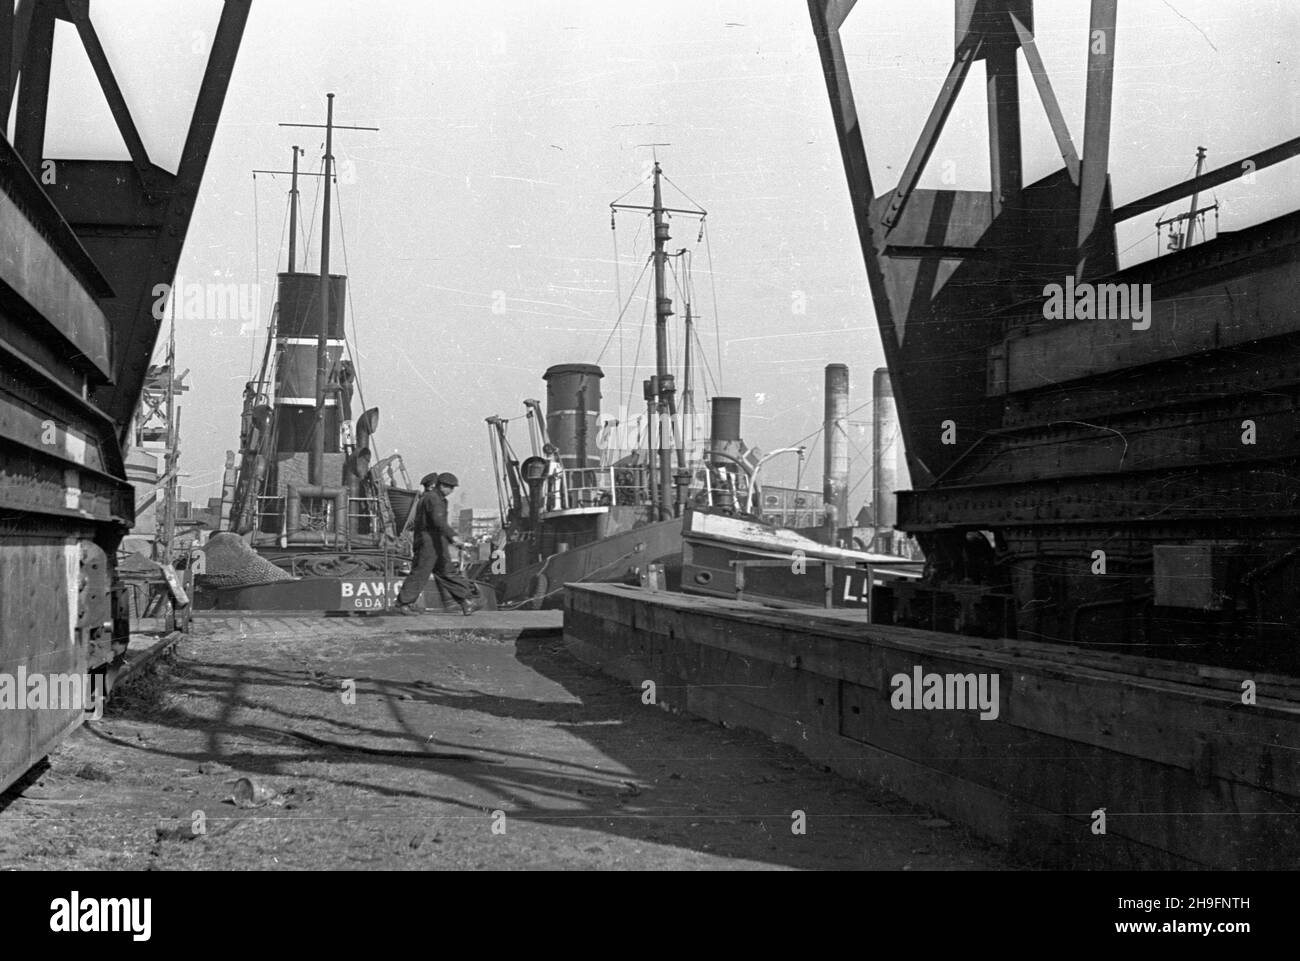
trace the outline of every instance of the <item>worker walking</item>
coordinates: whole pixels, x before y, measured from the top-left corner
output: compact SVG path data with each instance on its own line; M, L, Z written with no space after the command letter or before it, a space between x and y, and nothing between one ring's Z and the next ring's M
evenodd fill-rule
M413 525L414 561L411 573L403 582L394 611L401 614L419 614L416 602L432 574L437 585L457 601L464 615L469 616L474 609L471 599L475 591L466 579L450 571L448 548L464 546L464 542L449 525L447 497L458 485L458 479L451 473L425 475L421 482L424 492L419 500Z

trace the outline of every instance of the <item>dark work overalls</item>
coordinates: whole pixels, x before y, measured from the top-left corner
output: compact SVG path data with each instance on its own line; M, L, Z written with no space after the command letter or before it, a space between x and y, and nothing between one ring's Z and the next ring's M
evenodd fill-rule
M447 520L447 500L435 486L421 496L413 525L414 555L412 571L403 583L398 598L399 604L413 604L419 597L432 574L441 590L458 602L471 599L475 592L464 578L449 570L449 544L455 534Z

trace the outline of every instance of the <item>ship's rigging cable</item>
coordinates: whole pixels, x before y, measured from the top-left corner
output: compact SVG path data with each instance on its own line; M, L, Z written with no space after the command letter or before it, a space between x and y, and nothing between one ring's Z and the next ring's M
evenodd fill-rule
M820 436L824 430L824 425L820 425L813 431L788 446L796 447L802 444L807 440L816 436ZM872 405L873 400L869 399L857 407L851 410L843 416L846 421L855 414L864 409Z
M611 203L611 229L616 277L616 290L618 298L618 303L622 303L618 244L616 229L616 209ZM624 394L625 375L623 335L619 334L619 396ZM641 218L638 228L633 237L632 247L634 255L642 231L649 215ZM628 302L624 306L619 315L620 320L635 293L636 287L648 266L649 260L644 268L641 273L629 294ZM620 200L646 182L645 179L619 198ZM608 338L596 362L600 360L609 344ZM615 327L611 330L610 339L619 329L617 321Z
M345 339L348 353L352 360L355 384L363 415L369 409L365 402L359 363L359 340L354 303L352 298L353 284L349 282L346 289L348 312L351 320L352 340ZM344 220L341 204L341 191L335 191L340 241L343 258L345 275L350 276ZM338 362L334 364L336 372Z
M1147 240L1153 236L1159 237L1159 232L1154 230L1144 234L1135 241L1116 254L1117 258Z
M639 188L652 180L653 176L653 171L649 173L640 181L622 195L617 198L610 204L611 208L620 202Z
M702 377L700 382L705 400L705 413L707 413L707 402L709 398L718 396L721 392L719 380L715 376L704 345L699 322L692 325L692 331L697 349L697 355L707 378L707 384ZM695 314L696 319L701 319L701 314ZM694 283L692 276L692 288Z
M311 238L314 227L324 172L325 162L323 156L320 165L320 172L316 178L316 192L310 217L305 218L307 229L303 243L303 264L308 263L310 259L309 255Z
M632 369L636 370L646 325L650 295L649 285L647 285L644 301L643 312ZM628 392L624 397L623 410L628 412L629 419L631 408L630 403L632 390L635 385L635 381L629 385Z
M278 297L273 297L262 360L258 373L254 404L263 399L269 402L267 377L276 330L279 306ZM260 265L260 223L258 215L259 206L257 188L257 174L253 173L255 234L254 252L255 260L255 282L261 287ZM267 471L263 476L261 485L255 489L250 485L245 496L254 498L253 518L256 525L260 513L258 500L264 496L270 482L271 472ZM277 247L276 270L277 275L293 198L290 195L282 221L282 229ZM279 429L278 419L273 418L267 450L274 451L278 443ZM254 355L256 340L253 336L249 352ZM252 358L250 357L249 381L252 379Z
M707 214L703 207L691 197L665 174L661 174L662 179L671 185L677 190L692 204L696 207L701 218L701 226L703 225L703 221Z
M864 481L873 475L875 468L874 463L871 463L867 470L862 473L857 482L852 485L846 493L846 499L851 496ZM848 437L846 431L846 439L851 447L858 455L862 460L871 462L871 458L854 443L851 437ZM894 439L891 437L888 447L892 454ZM887 448L882 446L882 452Z
M264 399L269 405L270 397L266 392L268 386L267 379L272 347L276 333L279 306L278 301L273 304L271 317L268 322L267 336L261 365L258 374L255 402Z
M676 296L677 302L683 302L683 297L681 281L677 271L675 261L678 255L670 254L665 257L665 261L672 275L673 291ZM675 343L673 337L669 336L665 338L667 351L666 364L670 372L677 368L676 358L674 354ZM669 320L665 317L665 325L668 326Z
M254 282L259 290L261 282L260 267L260 232L257 176L255 171L252 175L254 226ZM256 359L256 337L252 336L250 340L250 352L248 374L246 380L251 381Z
M848 441L851 447L856 450L862 459L871 462L871 465L848 491L846 497L851 496L864 481L873 476L875 469L874 461L852 441L851 437L847 437ZM896 450L895 446L899 441L899 433L896 429L886 444L881 445L882 453L889 451L888 456L896 456Z
M695 338L695 342L698 349L698 353L704 368L705 372L713 386L713 392L711 395L706 391L706 399L710 396L716 397L720 393L720 389L715 379L699 333L699 329L698 325L693 325L692 331Z
M273 326L278 304L277 298L273 296L270 317L268 323L266 344L257 383L257 393L259 397L264 393L266 374L272 339L274 335ZM260 291L262 282L260 271L260 245L259 206L257 188L257 173L253 172L255 240L254 246L255 268L255 281ZM276 272L278 276L290 209L293 199L291 196L285 206L281 235L277 247ZM256 337L253 337L250 347L250 361L249 378L251 381L255 356Z
M684 321L682 334L683 378L679 419L681 423L682 443L684 447L688 447L695 442L695 379L693 372L686 369L686 359L690 350L694 324L687 325ZM683 296L686 306L686 315L690 317L693 300L691 261L691 251L682 249L683 268L682 277ZM690 444L687 443L686 434L689 428L690 434ZM687 373L693 374L690 378L686 378Z
M268 323L262 362L258 375L257 388L257 398L265 397L269 403L267 379L272 348L278 324L278 315L279 305L277 296L272 298L271 314ZM280 257L284 247L284 239L289 219L290 207L294 199L291 195L285 207L285 211L280 239L277 246L276 273L278 277L280 263ZM260 274L257 279L260 288Z
M805 462L812 463L818 444L822 441L825 432L823 430L814 436L803 457L800 457L796 475L796 489L798 489Z
M611 238L613 250L613 257L615 270L616 292L616 306L622 305L623 301L621 290L621 281L617 235L615 225L615 213L611 208ZM619 394L623 394L624 386L624 373L622 367L623 358L622 353L622 339L620 335L619 346Z
M715 345L717 353L717 389L720 393L722 389L723 374L720 337L715 275L709 235L707 228L707 219L701 221L701 232L704 239L708 261L715 331Z
M614 326L611 330L604 345L597 357L595 363L599 363L618 329L639 285L651 263L652 259L648 258L631 290L627 299L619 313Z

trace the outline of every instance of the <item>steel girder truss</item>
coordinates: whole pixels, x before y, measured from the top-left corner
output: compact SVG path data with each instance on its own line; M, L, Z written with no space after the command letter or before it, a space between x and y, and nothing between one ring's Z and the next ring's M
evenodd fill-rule
M224 0L175 174L153 165L96 30L89 0L0 0L0 102L7 116L16 101L13 147L32 175L40 180L50 200L107 283L108 291L97 291L98 303L110 323L109 367L92 378L90 400L114 423L120 445L126 443L131 418L139 402L161 322L153 309L158 285L172 284L199 190L252 0ZM55 26L60 20L74 26L131 159L125 162L45 156L46 121Z

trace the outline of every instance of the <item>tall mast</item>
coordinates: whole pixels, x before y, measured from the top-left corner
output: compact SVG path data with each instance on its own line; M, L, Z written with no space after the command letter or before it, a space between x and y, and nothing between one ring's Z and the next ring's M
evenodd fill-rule
M653 167L653 204L649 207L616 201L610 204L611 211L622 209L652 212L654 226L654 248L653 257L656 311L656 374L645 382L645 395L651 420L647 433L647 448L650 454L651 499L661 520L671 518L679 505L675 504L672 453L675 447L679 474L685 484L690 476L685 470L685 456L680 440L682 433L677 423L675 383L668 367L667 319L673 315L672 304L666 289L666 243L671 238L665 214L676 213L703 218L708 214L703 208L689 209L668 208L663 205L661 184L662 170L656 158Z
M292 150L292 175L290 195L289 243L288 252L288 273L296 273L296 244L298 200L298 161L300 150L299 145L293 145Z
M309 477L311 485L323 485L326 420L325 413L329 371L328 352L328 323L330 315L330 279L329 275L332 147L334 93L327 93L327 110L322 223L320 249L320 316L317 349L316 405L315 427L312 435L313 441L309 461Z
M683 447L693 446L695 440L694 419L694 403L692 373L692 347L693 329L689 282L685 287L687 300L684 321L685 342L683 356L683 381L681 415L681 426L678 445L679 468L685 468Z
M1197 207L1199 199L1199 191L1193 191L1188 216L1187 229L1184 234L1181 249L1189 247L1193 241L1193 234L1196 221ZM1193 179L1199 179L1203 169L1204 161L1206 157L1206 148L1202 146L1197 146L1196 171Z
M166 414L167 418L167 447L165 459L166 484L163 517L162 548L159 560L166 565L173 561L173 544L175 537L177 482L176 474L179 436L177 419L179 413L175 405L175 325L176 299L171 297L171 322L169 332L167 356Z
M660 517L665 519L671 516L672 465L669 454L672 446L669 436L673 402L672 392L667 389L669 381L667 321L673 313L671 299L666 296L666 243L670 237L661 195L661 169L656 159L653 169L653 215L655 240L654 271L656 302L656 353L657 375L655 383L655 406L658 423L658 462L659 471L658 498Z
M314 485L323 485L325 435L325 409L329 375L328 338L331 292L329 270L332 170L332 133L336 129L376 131L377 127L361 126L334 126L333 121L333 93L327 93L327 123L323 125L326 132L321 246L320 299L320 315L317 354L316 413L309 460L309 482ZM318 124L280 123L285 127L322 127ZM297 153L293 169L297 170Z

